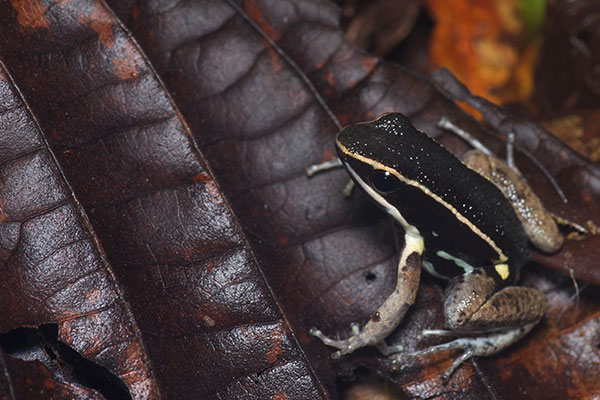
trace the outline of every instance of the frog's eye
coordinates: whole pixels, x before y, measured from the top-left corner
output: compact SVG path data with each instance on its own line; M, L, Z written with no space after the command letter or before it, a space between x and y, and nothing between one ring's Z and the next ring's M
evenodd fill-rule
M390 172L382 170L374 170L371 175L371 181L372 187L376 190L381 193L388 193L397 189L400 187L400 181L393 175Z

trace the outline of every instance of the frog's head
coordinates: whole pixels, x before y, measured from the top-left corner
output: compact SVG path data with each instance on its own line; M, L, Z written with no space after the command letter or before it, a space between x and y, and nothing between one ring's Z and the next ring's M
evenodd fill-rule
M426 147L432 143L427 137L422 146L418 146L423 133L415 129L404 115L396 113L384 114L374 121L351 125L344 128L338 135L336 139L336 147L341 161L355 182L379 205L402 225L406 224L397 207L402 188L414 180L413 174L419 174L419 166L422 162L419 157L423 158Z
M449 165L439 158L449 158L450 162L459 163L456 159L447 152L440 152L440 145L428 137L422 132L415 129L406 117L398 113L389 113L381 116L373 121L351 125L344 128L338 135L336 141L336 146L341 160L352 176L364 189L364 184L374 189L383 196L401 187L402 183L413 182L426 186L428 180L427 171L435 171L438 165L445 169Z

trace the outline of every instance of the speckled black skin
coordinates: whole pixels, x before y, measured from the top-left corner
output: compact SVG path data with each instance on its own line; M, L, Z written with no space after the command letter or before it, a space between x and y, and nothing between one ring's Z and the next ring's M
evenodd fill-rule
M518 278L522 267L528 259L529 254L527 237L510 203L497 187L485 178L465 165L436 141L413 127L407 118L397 113L389 113L372 122L347 126L339 134L336 140L352 152L379 162L394 169L410 180L416 181L451 205L461 214L490 238L500 248L507 258L510 274L502 285L513 284ZM466 261L475 267L483 267L497 277L492 267L499 257L498 253L486 242L464 223L460 222L452 212L418 187L402 184L399 189L383 195L385 199L396 206L402 205L399 210L409 224L416 226L425 239L426 258L431 260L438 272L451 277L465 272L449 261L437 257L436 252L442 250ZM361 177L368 176L372 167L345 154L337 148L342 162L349 164Z

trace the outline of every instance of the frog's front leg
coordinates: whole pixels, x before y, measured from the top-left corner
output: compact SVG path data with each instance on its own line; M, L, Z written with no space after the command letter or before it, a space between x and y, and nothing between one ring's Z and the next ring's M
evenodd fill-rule
M424 244L422 236L411 231L404 233L404 247L399 258L397 274L397 283L394 291L377 310L361 330L356 322L352 324L352 336L346 339L331 339L315 328L310 329L310 333L318 338L325 344L340 349L332 356L336 358L352 352L359 348L369 345L375 345L386 355L400 350L396 347L388 347L384 340L400 323L409 307L414 303L420 279L421 259L424 248Z
M450 280L444 295L445 326L452 331L425 331L424 335L446 335L465 336L450 342L412 353L404 353L395 357L393 363L397 364L404 358L410 356L422 356L447 350L459 349L464 351L441 377L446 380L460 364L472 357L494 355L526 335L545 314L547 307L546 297L540 292L531 288L515 286L510 286L499 289L500 280L491 276L496 273L483 268L478 268L471 272ZM503 268L503 263L496 267Z

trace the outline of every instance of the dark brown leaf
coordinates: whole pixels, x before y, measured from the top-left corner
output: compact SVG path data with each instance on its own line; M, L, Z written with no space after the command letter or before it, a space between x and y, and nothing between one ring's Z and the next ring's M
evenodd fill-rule
M58 325L60 339L85 356L110 367L130 388L139 392L139 397L154 397L157 391L137 325L115 279L114 274L83 211L75 199L43 137L42 132L3 67L0 72L2 90L0 100L2 135L0 141L0 266L0 309L4 311L0 323L0 332L6 333L21 327L35 327L45 322ZM7 356L5 351L14 350L18 359L22 350L13 346L15 342L3 336L4 351L0 353L3 370L3 396L25 398L27 391L43 393L48 397L96 396L76 382L56 382L41 364L30 365ZM31 371L31 386L25 385L19 374L24 371Z
M168 94L131 37L104 3L93 1L47 2L15 1L0 4L0 54L27 106L11 92L11 82L5 78L2 96L7 120L3 161L2 310L11 310L2 322L2 331L45 323L59 323L61 340L118 375L127 385L133 398L243 398L316 398L324 393L269 289L238 224ZM55 373L56 387L74 385ZM78 203L82 205L94 226L92 231ZM9 381L6 396L15 397ZM27 115L29 109L39 126ZM14 380L6 369L5 379Z
M0 388L3 398L12 399L31 399L40 398L52 400L57 399L89 400L94 399L104 399L105 397L91 389L85 388L78 385L65 383L56 380L50 371L44 366L36 362L24 361L8 355L0 347L0 360L5 378L1 381Z
M419 1L413 0L374 0L358 4L344 4L342 11L345 18L349 20L345 29L345 39L363 49L369 49L371 53L380 56L384 56L400 43L412 30L417 19L421 5Z
M571 1L559 0L550 2L551 6L546 26L545 41L536 73L536 89L535 98L541 115L545 118L555 118L557 114L562 115L583 109L590 108L597 109L600 102L600 37L600 3L593 0L585 0Z

